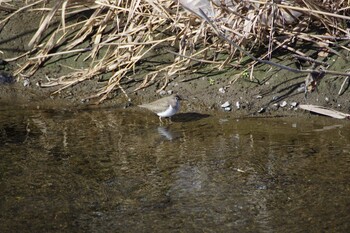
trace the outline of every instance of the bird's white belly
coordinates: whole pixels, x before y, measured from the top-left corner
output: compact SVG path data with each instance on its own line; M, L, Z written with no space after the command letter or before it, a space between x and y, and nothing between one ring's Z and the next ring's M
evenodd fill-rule
M179 107L178 104L174 109L170 104L169 107L165 111L157 113L158 116L163 117L170 117L174 115L178 111Z

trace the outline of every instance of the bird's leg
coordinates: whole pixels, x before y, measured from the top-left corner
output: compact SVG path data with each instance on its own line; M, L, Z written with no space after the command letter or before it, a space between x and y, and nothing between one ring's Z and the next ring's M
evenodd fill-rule
M159 116L160 124L161 125L163 125L163 120L162 122L161 116Z

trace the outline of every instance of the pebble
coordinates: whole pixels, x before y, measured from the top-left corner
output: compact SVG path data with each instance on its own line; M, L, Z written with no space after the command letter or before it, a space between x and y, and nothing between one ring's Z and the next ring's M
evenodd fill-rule
M262 99L264 97L261 95L257 95L256 98L258 99Z
M173 90L168 90L167 93L168 95L172 95L173 94Z
M231 107L226 107L225 106L224 111L231 111L232 110Z
M262 107L262 109L261 107L258 111L258 113L262 113L265 112L266 109Z
M166 95L166 91L165 90L161 90L159 93L159 95L162 95L160 96Z
M305 92L305 84L301 84L299 88L297 90L298 93Z
M282 107L282 108L286 106L287 106L287 102L286 101L282 101L284 102L280 103L280 107Z
M222 86L220 89L219 87L219 92L223 94L226 92L224 88Z
M227 101L221 105L221 108L227 108L231 106L232 105L228 102L230 101Z
M129 101L125 103L123 107L125 109L131 107L132 105L131 101Z
M279 106L279 104L275 103L274 103L271 108L273 109L271 110L278 110Z
M239 109L240 109L240 102L238 100L236 103L236 108Z
M292 102L290 103L291 107L297 107L298 106L298 102Z
M29 84L31 84L29 79L27 78L25 78L23 82L24 87L27 87L31 85Z
M273 95L272 100L275 101L280 98L278 96L274 96Z

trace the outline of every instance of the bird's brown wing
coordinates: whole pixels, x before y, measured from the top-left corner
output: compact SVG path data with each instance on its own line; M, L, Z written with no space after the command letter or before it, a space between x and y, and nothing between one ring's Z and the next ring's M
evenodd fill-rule
M139 105L139 107L145 108L157 113L160 112L165 111L169 106L171 101L169 99L165 99L163 98L150 103ZM164 97L167 98L169 97Z

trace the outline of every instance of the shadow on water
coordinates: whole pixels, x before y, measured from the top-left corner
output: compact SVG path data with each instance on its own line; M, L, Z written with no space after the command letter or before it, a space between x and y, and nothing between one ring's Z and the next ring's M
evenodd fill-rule
M232 119L228 117L211 116L193 113L183 113L174 117L172 124L159 125L159 119L153 114L142 114L128 110L102 109L78 111L44 111L8 108L1 108L0 113L0 140L1 202L0 223L1 232L189 232L318 232L322 231L345 232L350 228L349 164L350 152L349 122L318 117L310 119L285 118L271 119Z

